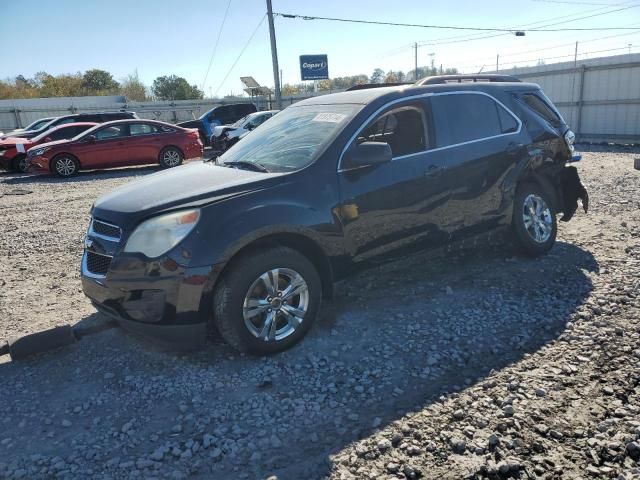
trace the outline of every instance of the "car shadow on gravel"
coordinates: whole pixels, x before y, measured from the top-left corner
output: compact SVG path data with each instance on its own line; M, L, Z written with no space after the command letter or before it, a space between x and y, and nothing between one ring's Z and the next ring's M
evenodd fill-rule
M114 330L87 338L74 347L23 363L0 365L0 378L21 377L21 369L27 369L31 383L54 377L59 390L67 392L65 401L44 404L45 416L73 410L73 406L98 396L105 401L97 411L83 410L72 422L95 438L103 438L132 418L145 418L134 427L142 440L157 434L161 440L150 446L146 440L128 447L127 454L135 459L149 456L159 445L170 444L183 453L197 441L201 447L193 453L199 466L194 471L192 454L169 456L161 467L181 470L196 478L238 478L238 472L245 472L249 478L321 478L331 472L334 453L392 423L411 427L410 413L422 409L469 386L480 383L488 375L555 341L593 289L589 275L598 274L598 264L590 252L560 241L549 254L536 260L519 257L510 251L487 250L452 253L441 257L419 254L357 275L338 285L336 299L324 312L315 328L301 344L282 354L261 358L238 355L222 343L191 355L176 355ZM42 441L36 447L25 444L25 453L61 454L61 447ZM103 469L110 458L97 457L96 464ZM93 374L79 377L77 365ZM90 422L97 414L102 418L101 423ZM11 421L17 423L23 418L17 414Z

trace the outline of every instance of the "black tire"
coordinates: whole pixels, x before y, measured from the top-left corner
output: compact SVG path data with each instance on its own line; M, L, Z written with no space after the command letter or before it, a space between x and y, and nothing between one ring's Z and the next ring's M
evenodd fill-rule
M65 178L70 177L78 173L80 165L77 159L71 155L62 153L56 156L51 160L51 171L60 177Z
M170 168L178 166L183 162L184 157L181 151L176 147L166 147L160 152L159 159L159 163L162 168Z
M533 182L525 182L518 186L515 195L512 222L513 235L516 246L524 255L535 257L548 252L554 245L557 234L557 220L553 196L537 183ZM533 215L529 212L538 210L539 205L539 214Z
M12 161L12 170L19 173L25 173L27 172L26 165L27 156L25 155L17 155Z
M320 307L322 295L320 277L312 263L299 252L285 247L275 247L246 254L239 258L230 265L216 287L214 295L214 324L225 341L239 351L257 355L272 354L290 348L304 337L316 319ZM246 325L244 314L245 299L261 276L274 269L278 269L282 272L294 272L301 276L307 287L307 308L302 320L292 332L283 338L266 341L257 337ZM273 309L277 325L282 325L282 329L291 328L287 322L287 314L279 309ZM290 303L300 302L302 297L293 295ZM258 322L269 314L265 313L254 316ZM280 274L282 284L286 286L286 274ZM282 303L285 310L286 302Z

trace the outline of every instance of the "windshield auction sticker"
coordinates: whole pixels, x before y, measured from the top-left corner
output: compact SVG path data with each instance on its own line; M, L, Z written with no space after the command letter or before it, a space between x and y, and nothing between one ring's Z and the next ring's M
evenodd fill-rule
M333 113L319 113L311 120L317 122L323 122L338 123L345 118L345 114Z

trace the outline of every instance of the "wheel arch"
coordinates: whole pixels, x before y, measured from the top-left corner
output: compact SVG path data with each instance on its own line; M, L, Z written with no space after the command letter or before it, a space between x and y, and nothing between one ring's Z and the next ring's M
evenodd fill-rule
M310 260L316 269L320 277L321 281L323 296L326 299L332 299L334 291L334 279L333 270L327 254L319 244L308 236L297 232L280 232L266 234L235 247L230 254L224 268L218 273L215 284L233 265L237 260L250 253L263 248L267 248L277 246L282 246L290 248L300 253Z
M53 164L56 158L60 157L62 155L66 155L72 157L78 164L78 170L82 169L82 164L79 158L74 154L67 152L62 151L58 153L53 156L49 162L49 169L51 173L55 173L54 169L53 168Z
M179 146L174 144L170 144L162 147L158 155L159 162L164 151L170 148L174 148L178 150L184 159L185 155L183 149Z

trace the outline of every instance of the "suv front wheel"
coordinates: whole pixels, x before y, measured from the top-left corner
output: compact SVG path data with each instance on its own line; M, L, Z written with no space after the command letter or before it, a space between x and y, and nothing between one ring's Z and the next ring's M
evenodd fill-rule
M245 255L231 264L217 286L214 297L214 322L222 337L233 347L240 351L255 354L269 354L282 351L294 345L308 332L316 318L321 302L321 283L319 275L312 263L297 251L284 247L277 247Z
M551 249L556 239L557 231L557 222L556 215L550 195L536 183L527 182L520 185L517 189L514 202L512 226L516 244L523 253L530 256L537 256L545 253Z

